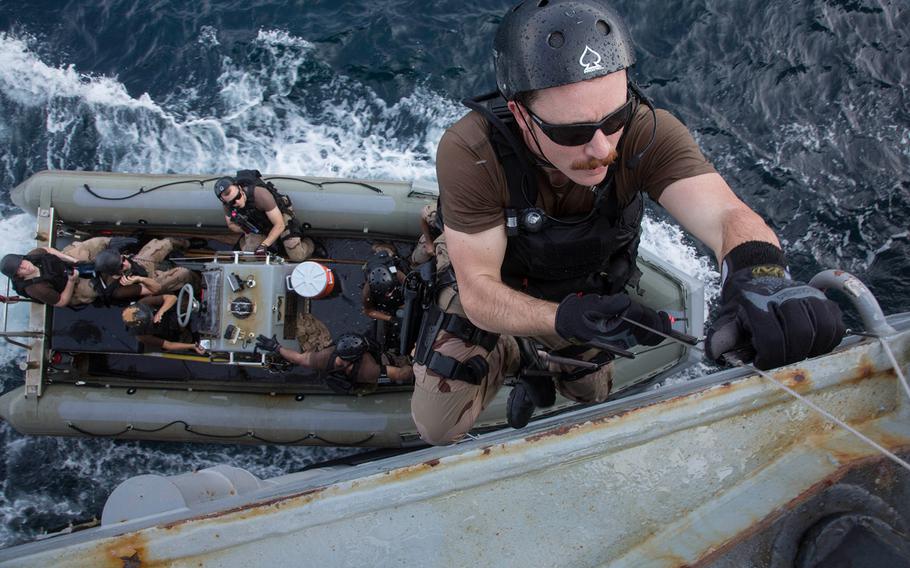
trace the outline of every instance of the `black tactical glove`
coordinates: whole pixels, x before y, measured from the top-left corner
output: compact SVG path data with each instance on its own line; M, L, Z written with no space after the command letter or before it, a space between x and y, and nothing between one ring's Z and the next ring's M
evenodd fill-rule
M726 353L751 348L755 351L754 365L760 369L770 369L829 352L840 343L845 331L841 310L837 304L827 298L823 292L802 282L791 280L785 268L784 254L770 244L752 241L738 246L725 259L725 271L729 274L723 286L721 311L707 333L705 354L716 360ZM743 259L763 258L777 262L743 266Z
M268 337L261 334L256 338L256 348L265 352L280 353L279 352L281 346L277 339L277 336Z
M268 245L261 244L256 247L254 254L259 255L264 255L268 253L269 249Z
M623 317L664 333L668 333L671 328L670 317L664 312L658 312L631 300L627 294L619 294L604 296L594 294L584 295L572 294L563 299L558 306L556 316L556 332L565 339L574 343L588 343L593 340L606 341L607 343L623 345L627 348L640 344L645 345L658 345L664 337L622 319Z

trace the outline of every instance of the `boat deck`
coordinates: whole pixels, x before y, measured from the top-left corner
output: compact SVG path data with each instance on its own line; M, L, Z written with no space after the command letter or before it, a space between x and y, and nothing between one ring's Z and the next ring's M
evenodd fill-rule
M324 385L317 370L296 366L280 372L257 366L211 363L191 354L169 353L145 353L141 343L129 333L121 319L122 305L108 306L89 305L78 308L54 308L51 320L51 351L75 355L81 381L97 376L108 382L140 382L146 385L152 383L187 382L221 388L228 384L246 390L272 389L282 391L310 390L323 391ZM315 259L331 267L336 279L335 285L338 293L318 301L288 301L286 321L293 324L298 313L309 313L319 319L334 337L346 332L376 333L377 322L363 315L361 295L363 283L362 264L372 253L373 240L340 237L318 238ZM401 256L408 256L414 244L403 241L393 241ZM209 244L212 250L231 250L222 243L210 239ZM285 338L294 338L294 325L288 325L285 331ZM58 374L54 380L66 382L67 376Z

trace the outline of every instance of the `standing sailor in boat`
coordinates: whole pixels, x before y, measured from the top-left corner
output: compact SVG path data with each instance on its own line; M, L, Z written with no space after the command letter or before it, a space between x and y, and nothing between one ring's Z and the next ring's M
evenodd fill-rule
M169 237L161 239L153 239L144 245L135 255L125 254L118 248L108 248L98 254L95 260L95 268L97 275L94 284L99 297L107 304L119 300L131 300L164 293L177 293L186 283L193 283L197 278L191 270L185 267L174 266L166 262L167 257L177 251L183 251L190 247L190 239Z
M713 358L751 341L757 366L769 368L825 353L837 346L845 331L839 308L821 292L791 278L777 237L761 218L739 200L701 152L684 125L667 111L655 109L627 74L635 59L629 31L618 13L603 0L554 0L522 3L507 12L496 34L493 51L498 91L465 102L473 110L446 131L438 147L437 170L446 246L457 281L457 295L439 303L445 317L427 316L417 344L412 414L423 440L436 445L461 439L504 382L504 375L519 367L516 345L506 336L529 336L568 358L599 360L586 344L596 341L622 347L657 344L664 338L620 317L662 332L670 330L670 319L628 297L639 279L636 260L644 206L642 193L661 205L685 228L714 251L723 268L722 311L708 333L707 352ZM612 370L609 364L589 374L567 372L555 380L555 389L572 400L588 403L604 401L610 392ZM526 424L537 402L552 401L552 381L521 381L510 395L508 420L516 428Z
M59 251L51 247L43 247L34 249L25 255L9 254L2 258L2 273L9 278L18 294L38 302L58 307L88 304L95 300L97 295L92 284L94 273L93 262L98 254L108 246L111 240L109 237L98 237L73 243Z
M428 261L436 255L436 240L442 235L443 227L437 212L438 203L433 203L425 206L422 210L421 215L421 233L411 256L411 263L415 266Z
M242 251L265 254L269 249L273 249L292 262L302 262L311 256L315 247L312 239L304 236L302 224L296 219L289 197L279 193L270 182L265 182L257 170L243 170L238 172L236 177L224 177L217 180L214 186L215 195L219 198L224 209L227 228L234 232L244 234L239 243Z
M345 333L338 337L333 345L317 351L298 352L281 346L276 337L270 338L260 334L257 339L256 346L261 351L274 353L293 364L324 371L326 385L334 392L341 394L367 394L374 391L383 376L396 383L410 383L413 379L413 372L405 357L391 355L383 352L380 345L365 335L356 333Z

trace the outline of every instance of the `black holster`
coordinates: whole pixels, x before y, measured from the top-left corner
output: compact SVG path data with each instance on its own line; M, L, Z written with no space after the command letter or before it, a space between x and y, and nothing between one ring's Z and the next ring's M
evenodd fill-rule
M435 275L435 259L430 259L409 274L404 284L404 299L399 336L399 353L403 355L409 354L417 342L427 308L435 303L436 296Z

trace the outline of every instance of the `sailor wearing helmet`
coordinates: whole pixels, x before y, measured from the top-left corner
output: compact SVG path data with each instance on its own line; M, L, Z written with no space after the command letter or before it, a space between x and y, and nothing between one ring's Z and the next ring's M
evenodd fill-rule
M258 336L256 345L259 350L273 353L294 364L322 371L326 385L335 393L363 395L374 391L383 377L395 383L409 383L413 378L412 367L403 356L396 356L383 352L381 346L366 335L355 333L344 333L339 336L331 346L318 350L299 352L281 346L276 337Z
M241 170L236 177L224 177L217 180L214 186L214 193L223 206L226 224L229 230L243 235L239 243L241 250L260 254L264 254L270 250L277 252L292 262L301 262L309 258L315 247L311 238L304 236L304 228L296 218L289 197L278 192L272 183L264 181L257 170Z
M536 406L552 404L554 388L568 398L585 403L604 401L611 392L611 355L590 348L591 340L623 347L658 344L664 337L628 321L662 332L670 331L669 316L641 305L626 292L635 289L639 275L636 263L645 195L663 207L689 232L713 250L723 269L722 311L708 333L707 352L713 359L742 344L754 348L756 366L770 368L827 352L837 346L845 331L839 307L817 290L790 279L778 238L760 217L740 201L702 153L684 125L667 111L655 108L628 73L635 60L632 39L620 15L604 0L554 0L522 3L509 10L496 33L493 52L498 92L465 101L472 111L447 130L438 146L437 169L445 243L458 288L441 297L428 318L435 341L418 342L412 414L422 438L433 445L460 440L503 384L505 374L519 369L519 352L512 336L531 337L561 355L604 363L594 372L565 371L556 379L521 380L511 392L507 418L514 427L525 426Z

